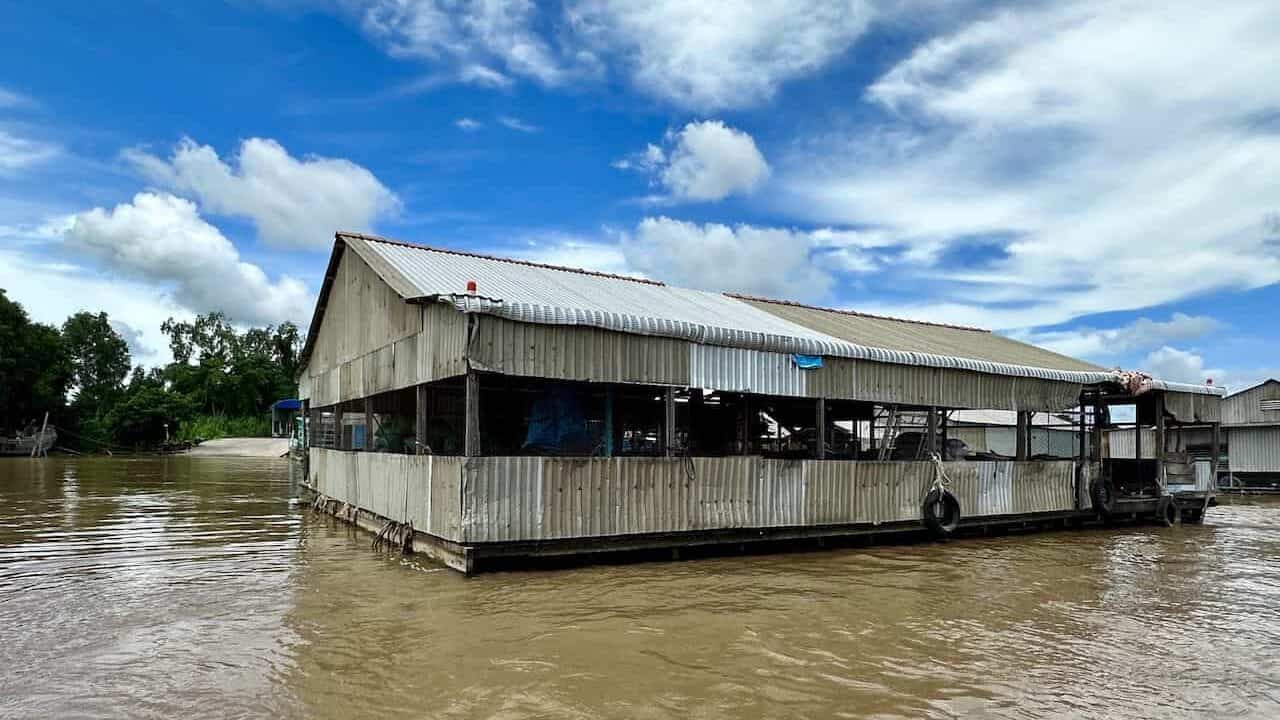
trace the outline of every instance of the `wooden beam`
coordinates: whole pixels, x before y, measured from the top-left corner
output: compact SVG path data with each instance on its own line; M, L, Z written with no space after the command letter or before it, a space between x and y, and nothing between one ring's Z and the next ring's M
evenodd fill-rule
M480 396L479 377L475 372L469 370L466 376L465 391L465 456L470 457L478 457L481 453L482 447L480 431Z
M751 421L750 410L750 396L744 393L739 396L740 400L740 405L737 417L736 438L736 443L739 455L746 455L751 453L750 430Z
M615 388L613 384L608 384L605 389L604 427L603 432L604 438L603 453L605 457L612 457L614 453L614 412Z
M928 453L930 458L938 451L937 437L938 433L938 411L936 406L931 406L927 413L927 437L924 444L924 449Z
M664 394L664 412L663 445L664 452L669 457L675 455L676 427L675 388L667 387Z
M1167 446L1167 431L1165 413L1165 395L1162 391L1154 396L1154 402L1156 418L1155 437L1156 482L1163 493L1166 487L1165 462L1165 454Z
M818 459L825 459L826 455L826 432L827 428L826 413L826 400L822 398L816 399L815 410L815 457Z
M430 388L425 384L418 384L415 389L416 398L415 415L415 439L417 444L413 454L422 454L426 452L427 446L427 433L429 417Z
M1029 456L1030 434L1030 413L1026 411L1018 411L1016 418L1017 425L1015 434L1016 438L1016 458L1019 462L1027 460Z
M375 420L373 410L373 403L371 397L365 397L364 402L365 427L363 451L372 452L375 448L374 436L375 434Z

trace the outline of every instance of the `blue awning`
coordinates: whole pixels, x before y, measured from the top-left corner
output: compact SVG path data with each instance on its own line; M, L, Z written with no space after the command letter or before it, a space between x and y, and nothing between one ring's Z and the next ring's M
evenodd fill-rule
M302 402L298 399L282 399L277 401L271 406L273 410L300 410L302 407Z

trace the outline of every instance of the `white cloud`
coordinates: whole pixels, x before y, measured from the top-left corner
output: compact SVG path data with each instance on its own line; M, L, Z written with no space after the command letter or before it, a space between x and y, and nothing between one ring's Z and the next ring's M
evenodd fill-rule
M533 28L537 7L531 0L489 0L482 2L458 4L444 0L372 0L364 10L361 20L364 31L394 56L423 59L447 64L459 81L494 87L504 87L510 84L510 75L528 78L548 86L560 85L571 73L565 67L565 60Z
M498 117L498 122L504 126L510 129L525 133L537 133L540 129L538 126L527 123L514 116L505 115Z
M502 247L491 249L491 254L542 263L614 274L644 277L641 273L629 265L620 244L558 232L541 232L526 235L521 245L514 247Z
M312 306L312 295L301 281L284 275L273 282L259 266L243 261L234 245L220 231L200 218L194 203L168 194L138 193L130 203L121 204L110 210L96 208L76 215L64 237L68 250L99 261L106 271L117 273L127 280L158 285L171 292L172 303L197 313L218 310L238 321L248 323L273 323L289 320L305 324ZM131 319L121 318L138 328Z
M998 12L924 44L871 86L865 99L883 112L879 124L837 127L777 163L782 208L804 221L878 227L911 247L908 256L925 268L946 254L952 265L933 269L920 305L877 308L882 311L1005 328L1052 325L1086 314L1149 307L1220 289L1251 289L1280 281L1280 248L1265 220L1278 210L1274 188L1280 185L1280 135L1272 124L1256 122L1280 105L1280 84L1272 79L1280 60L1280 5L1270 1L1236 2L1207 14L1201 2L1107 2L1080 0ZM978 263L953 265L975 238L993 238L1000 251Z
M0 108L7 107L18 107L33 104L29 98L19 93L0 87Z
M223 161L212 147L184 138L168 161L139 151L126 151L125 156L153 182L177 192L191 193L207 212L251 218L261 239L280 247L322 248L330 246L335 230L369 230L375 220L398 211L399 199L368 170L347 160L312 156L296 159L274 140L253 138L244 141L232 164Z
M61 148L57 145L18 136L0 128L0 173L10 173L48 162L61 154ZM0 95L0 106L3 105L4 97Z
M1225 373L1222 369L1208 369L1204 367L1204 360L1200 355L1168 346L1163 346L1146 356L1142 364L1142 369L1157 378L1176 382L1203 383L1211 379L1218 385L1225 385L1224 377Z
M628 265L643 274L679 286L701 289L731 291L772 297L818 300L826 296L832 285L832 276L810 260L815 245L810 234L783 228L765 228L746 225L729 226L715 223L699 224L659 217L642 219L633 235L623 238L622 249Z
M703 111L753 106L770 100L783 82L822 68L843 53L865 32L873 14L869 3L852 0L746 0L710 4L696 0L656 0L652 2L606 1L572 1L566 13L579 39L601 57L621 56L618 61L642 91L678 106Z
M454 125L465 132L473 132L481 128L484 125L480 122L468 117L461 117L454 121Z
M1084 327L1068 330L1014 333L1014 337L1067 355L1093 359L1105 359L1116 358L1126 353L1162 346L1170 342L1194 340L1221 328L1223 324L1209 316L1192 316L1181 313L1173 313L1168 321L1156 321L1143 317L1123 326L1104 329Z
M669 193L669 199L688 201L718 201L732 194L751 192L768 176L769 166L750 135L714 120L688 123L678 131L669 132L664 140L666 149L650 143L644 151L612 164L619 169L635 169L646 173Z

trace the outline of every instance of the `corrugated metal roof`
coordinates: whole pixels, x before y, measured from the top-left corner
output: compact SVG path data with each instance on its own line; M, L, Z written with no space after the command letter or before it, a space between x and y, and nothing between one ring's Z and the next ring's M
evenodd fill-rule
M897 364L960 369L984 373L1086 384L1114 381L1114 372L981 330L848 313L673 287L652 281L419 246L353 233L339 233L337 237L366 259L396 291L408 299L439 299L469 313L485 313L527 323L589 326L626 333L670 337L701 343L788 353L815 354ZM473 294L466 288L472 280L477 286Z

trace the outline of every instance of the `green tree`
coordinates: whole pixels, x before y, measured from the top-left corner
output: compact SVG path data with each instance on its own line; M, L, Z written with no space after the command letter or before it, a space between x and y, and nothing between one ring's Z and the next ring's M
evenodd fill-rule
M59 423L71 375L70 363L58 328L32 322L22 305L9 299L4 290L0 288L0 430L13 429L38 419L47 411L52 414L52 422Z
M63 324L62 335L70 360L73 384L76 394L73 405L77 412L96 419L105 416L122 392L124 381L130 371L131 361L127 343L111 326L107 314L103 312L95 314L82 311L71 316Z

